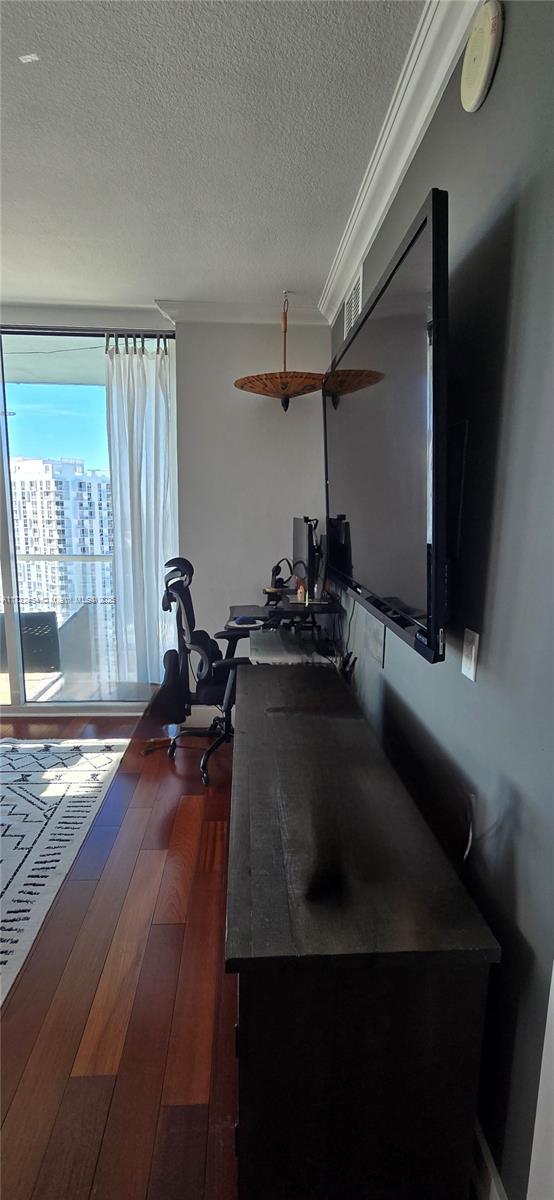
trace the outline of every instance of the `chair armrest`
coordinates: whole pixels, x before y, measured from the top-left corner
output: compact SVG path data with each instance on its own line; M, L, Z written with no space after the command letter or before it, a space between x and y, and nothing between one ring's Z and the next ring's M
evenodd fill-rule
M240 639L245 638L249 636L250 630L246 628L242 629L237 629L223 630L215 634L215 638L223 639L227 640L228 645L225 654L225 661L229 661L232 657L236 649L237 643Z
M242 638L248 637L251 631L247 626L243 628L238 628L220 631L212 635L217 639L224 639L237 641Z
M250 665L250 659L246 657L235 658L223 659L214 663L212 669L215 676L229 673L232 669L236 669L240 665Z

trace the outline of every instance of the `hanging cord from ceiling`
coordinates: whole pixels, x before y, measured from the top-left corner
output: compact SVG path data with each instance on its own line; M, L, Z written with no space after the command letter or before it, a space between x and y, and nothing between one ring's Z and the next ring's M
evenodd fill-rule
M289 305L288 294L285 290L283 293L283 306L281 318L281 329L283 336L283 372L287 372L287 339L288 317L288 311Z

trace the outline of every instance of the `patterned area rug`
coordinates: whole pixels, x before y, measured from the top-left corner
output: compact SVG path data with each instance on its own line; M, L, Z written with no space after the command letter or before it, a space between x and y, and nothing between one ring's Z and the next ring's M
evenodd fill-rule
M98 809L128 743L127 739L103 740L87 739L80 743L64 740L41 742L0 739L1 884L0 959L1 999L7 995L72 864Z

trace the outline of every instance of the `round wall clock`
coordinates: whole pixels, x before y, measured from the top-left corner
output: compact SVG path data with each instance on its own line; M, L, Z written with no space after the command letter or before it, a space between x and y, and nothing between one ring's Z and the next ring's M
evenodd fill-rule
M475 18L465 52L461 80L461 103L466 112L476 112L483 103L489 90L500 50L503 28L503 15L500 0L485 0Z

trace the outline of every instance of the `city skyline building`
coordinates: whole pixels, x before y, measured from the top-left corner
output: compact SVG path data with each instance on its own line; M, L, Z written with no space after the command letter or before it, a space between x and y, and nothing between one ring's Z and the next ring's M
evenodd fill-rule
M46 458L17 456L11 459L10 470L20 612L55 614L61 647L68 642L74 628L81 631L83 662L89 660L89 670L108 684L116 679L115 626L115 600L113 592L113 515L109 472L86 467L83 458Z

